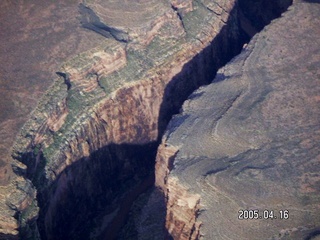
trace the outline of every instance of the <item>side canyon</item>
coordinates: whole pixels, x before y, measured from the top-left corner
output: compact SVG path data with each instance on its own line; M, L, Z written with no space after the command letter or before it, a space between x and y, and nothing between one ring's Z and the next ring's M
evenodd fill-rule
M320 230L319 207L319 101L320 57L319 47L320 5L317 1L263 0L254 1L164 0L127 1L123 2L98 0L86 1L73 0L61 5L23 5L22 11L28 21L42 22L44 28L36 28L38 37L52 27L52 43L46 40L50 54L31 58L35 79L26 84L27 94L33 95L33 86L39 82L37 89L38 100L28 104L28 115L15 124L15 131L6 132L8 141L0 145L4 162L1 166L0 239L315 239ZM290 219L272 219L238 220L240 209L271 209L277 214L281 209L290 212ZM26 44L31 36L25 34L18 44ZM7 10L16 8L6 1L3 5ZM46 70L52 80L45 82ZM43 14L37 15L36 9L42 9ZM57 20L61 14L67 20ZM60 24L51 26L53 19ZM56 53L66 52L64 57ZM15 78L9 74L6 79Z

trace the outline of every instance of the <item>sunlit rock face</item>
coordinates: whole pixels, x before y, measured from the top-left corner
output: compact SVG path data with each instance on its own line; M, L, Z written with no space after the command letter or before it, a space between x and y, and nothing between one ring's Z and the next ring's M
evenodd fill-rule
M26 99L25 105L18 107L16 112L25 116L13 125L14 131L4 130L10 137L5 146L11 146L14 136L25 122L11 150L4 147L8 161L13 166L14 174L7 164L2 168L4 190L1 205L0 231L7 237L17 238L17 234L26 239L67 239L116 238L126 220L126 216L133 201L143 192L154 183L154 170L157 184L161 187L157 201L152 193L149 202L155 202L167 207L167 215L156 228L159 239L170 236L176 239L197 239L201 237L201 220L197 218L203 207L201 194L189 191L190 187L183 178L171 176L176 157L180 155L180 145L171 147L164 142L159 149L157 159L161 158L154 169L157 148L164 131L172 115L177 114L184 100L197 88L212 81L218 68L240 52L244 43L263 26L286 9L291 1L278 1L274 7L278 11L268 10L268 17L262 17L260 13L266 1L260 1L252 8L240 8L243 3L234 1L126 1L121 4L117 1L98 1L70 1L61 5L49 4L22 4L20 8L3 2L5 9L23 14L27 28L21 32L8 34L8 39L20 39L14 52L17 57L30 56L28 63L18 62L18 66L28 72L21 96L29 96L35 87L36 94L33 101ZM237 154L248 148L247 140L239 140L235 147L223 144L226 139L221 142L227 153ZM226 99L231 96L233 100L228 100L221 112L241 95L235 87L225 94ZM149 227L138 222L135 227L140 239L151 237L144 231ZM143 212L145 216L158 209L147 204ZM257 145L266 141L264 136L259 136L254 141ZM252 14L259 11L256 21L261 25L252 24ZM27 121L23 107L28 106L28 114L34 108ZM24 74L10 75L6 79L16 77L22 81ZM21 20L13 18L14 26L18 26ZM12 61L8 61L6 68L13 69ZM223 80L225 75L218 73L218 80ZM206 156L199 148L197 156ZM4 50L3 57L8 56Z
M214 76L216 69L241 50L243 44L248 38L240 27L233 1L219 7L225 10L217 15L207 7L207 3L191 2L186 3L161 1L129 2L120 5L116 2L88 1L87 3L77 4L78 29L99 39L94 46L83 51L72 54L53 71L57 73L56 80L41 100L20 133L13 148L13 157L27 165L27 169L17 161L13 165L15 173L30 178L37 190L37 204L29 211L28 207L20 211L34 214L24 214L23 234L39 230L42 238L54 239L83 237L88 238L91 231L98 237L108 232L108 225L113 224L117 211L122 211L118 203L124 202L129 188L142 184L153 172L157 144L172 114L177 113L184 99L198 86L208 83ZM96 225L101 225L106 217L105 226L95 232ZM39 217L33 218L39 204L40 209ZM98 211L98 215L93 215L94 209ZM81 209L81 216L76 215ZM79 221L69 221L75 218Z
M319 50L319 21L320 5L310 1L296 1L282 17L276 20L255 36L239 55L218 72L216 77L211 84L196 91L184 102L182 111L171 120L157 153L156 176L156 183L164 192L167 198L167 210L166 225L169 232L175 239L192 239L196 231L200 239L314 239L318 238L320 225L319 210L319 141L320 137L319 78L320 57ZM246 210L259 210L257 218L250 216ZM191 212L197 218L191 218Z

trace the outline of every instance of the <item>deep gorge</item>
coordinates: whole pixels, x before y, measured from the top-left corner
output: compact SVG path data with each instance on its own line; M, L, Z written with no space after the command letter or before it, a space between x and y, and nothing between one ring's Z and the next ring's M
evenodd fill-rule
M251 37L287 9L292 2L288 0L278 1L250 1L240 0L235 6L223 28L209 44L182 67L181 71L172 78L167 85L158 85L150 86L151 81L133 87L128 91L120 92L124 97L118 101L122 104L131 103L127 109L135 111L134 106L140 105L138 99L128 100L128 96L138 88L149 89L153 96L148 99L142 99L146 105L151 105L154 99L161 100L157 114L157 123L150 126L145 126L142 119L139 128L135 130L138 137L135 144L127 143L110 143L92 152L87 156L79 158L56 176L52 183L47 179L44 167L47 161L40 150L32 146L30 151L22 154L19 160L26 164L28 168L26 175L32 182L37 190L37 201L40 209L38 218L33 219L24 224L21 233L21 239L31 239L38 236L35 232L39 231L41 239L127 239L118 235L127 220L131 205L137 199L139 195L154 187L154 170L156 153L163 134L172 116L178 113L183 103L193 91L204 85L209 84L215 77L217 70L241 52L243 45L249 41ZM84 129L78 137L76 147L84 148L80 139L86 139L88 145L97 140L103 142L98 135L89 135ZM105 220L109 225L102 227L95 235L89 234L100 226L98 226L105 215L110 215L109 219ZM102 131L97 124L87 124L97 132ZM122 121L125 122L128 111L121 112ZM123 131L125 123L120 123L119 133ZM159 229L163 229L165 218L162 222L158 223ZM166 232L158 238L171 238ZM137 123L141 117L138 111L132 118L137 117ZM124 136L134 134L123 132ZM137 235L133 234L132 238L137 240ZM161 199L164 207L166 199ZM108 111L110 107L106 107L104 111ZM147 129L155 131L150 133ZM163 95L157 93L162 91Z

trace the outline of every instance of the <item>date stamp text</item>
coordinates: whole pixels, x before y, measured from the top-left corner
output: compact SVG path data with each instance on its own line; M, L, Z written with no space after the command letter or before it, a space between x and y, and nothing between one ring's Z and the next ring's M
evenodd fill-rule
M238 219L241 220L252 220L265 219L263 220L269 219L274 220L272 219L288 220L290 216L289 210L267 210L269 209L261 210L256 210L258 209L250 210L242 210L242 209L238 211Z

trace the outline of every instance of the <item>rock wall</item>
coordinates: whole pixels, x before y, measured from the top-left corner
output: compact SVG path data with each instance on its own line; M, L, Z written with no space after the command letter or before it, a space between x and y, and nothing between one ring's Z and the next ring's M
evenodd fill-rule
M183 100L197 87L206 83L214 76L216 69L241 50L245 38L237 19L237 10L233 8L233 4L228 3L222 16L228 23L213 20L221 17L197 2L192 12L185 11L183 27L188 27L187 32L190 36L181 40L170 47L176 47L165 54L157 56L151 68L137 68L135 64L142 58L137 54L147 54L152 57L153 46L151 46L142 52L136 42L129 43L126 49L112 40L107 40L106 45L95 48L72 59L60 68L58 73L61 77L45 96L22 131L14 148L14 156L28 166L26 176L32 180L38 192L37 197L40 209L37 225L43 239L80 238L87 239L95 227L95 217L110 216L107 225L111 224L120 202L125 201L127 189L138 185L153 172L156 146L172 114L177 113ZM164 23L151 39L149 45L152 45L152 39L168 34L168 23ZM23 166L16 164L14 168L17 174L23 175L25 171ZM193 26L195 20L202 24L204 33ZM132 65L135 72L142 72L132 81L131 71ZM201 14L212 21L212 25L207 24L200 18ZM76 217L77 221L70 221L81 209L81 215ZM34 218L31 218L25 228L34 223ZM122 79L123 74L128 74L129 79ZM104 209L104 214L93 214ZM170 8L173 13L179 8L175 9ZM27 207L21 212L29 211ZM98 235L106 231L102 230Z
M181 184L177 178L169 178L170 171L172 171L174 159L178 151L178 148L172 146L168 146L163 142L158 148L155 171L155 185L163 191L166 201L166 213L165 228L167 229L169 236L175 239L199 239L199 228L202 223L196 222L196 218L200 207L199 208L200 195L189 193L187 189Z
M24 127L15 144L13 155L27 166L17 163L13 163L16 174L30 178L37 190L37 205L34 200L34 189L24 195L29 199L18 212L20 217L24 214L24 220L19 220L24 238L35 238L39 227L42 239L67 239L77 238L88 239L101 220L105 219L105 226L93 235L100 237L109 232L108 227L122 210L121 204L130 198L130 189L142 185L152 175L157 145L172 115L178 113L182 103L194 90L212 80L217 70L239 52L249 37L248 31L243 29L239 16L247 16L234 1L220 3L203 1L173 1L168 6L163 4L158 16L146 23L135 27L130 23L125 27L123 22L111 28L128 30L129 42L125 45L105 33L101 35L109 38L102 44L68 60L57 72L60 77L41 100L38 107ZM168 203L166 227L170 235L176 239L199 239L201 222L195 221L200 208L200 195L190 192L184 182L173 178L169 178L169 174L172 169L171 157L175 154L175 149L169 149L165 154L159 153L156 168L156 182L163 190ZM104 10L103 3L85 6L90 15L86 16L95 27L111 30L106 23L114 24L118 22L103 15L92 15L92 11L98 12ZM126 3L138 12L135 3ZM38 205L40 209L39 216L36 215ZM155 19L161 20L159 24L155 24ZM143 37L145 32L150 35ZM160 149L168 148L164 145Z
M319 187L318 183L319 159L319 120L318 94L319 72L319 44L316 36L319 35L319 4L306 1L296 1L282 17L276 20L255 36L239 55L223 68L219 70L215 79L211 84L196 91L183 103L183 110L170 121L157 154L156 173L156 184L164 191L167 201L166 227L173 239L194 239L194 233L201 239L312 239L318 237L320 223L319 214ZM240 212L259 210L257 218L244 215ZM267 210L267 217L262 213ZM284 210L289 214L284 217Z

